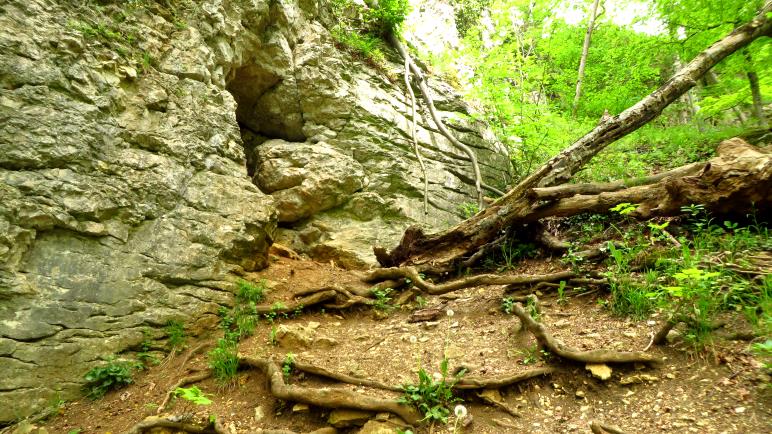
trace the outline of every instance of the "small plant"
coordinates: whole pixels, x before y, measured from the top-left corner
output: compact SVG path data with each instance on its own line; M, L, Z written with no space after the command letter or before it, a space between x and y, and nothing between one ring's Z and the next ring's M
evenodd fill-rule
M513 312L513 308L515 301L510 297L504 297L503 299L502 297L501 308L502 312L503 312L508 315L512 313Z
M464 218L468 219L477 214L480 210L478 204L473 202L465 202L458 206Z
M529 296L527 300L526 309L527 313L536 321L540 321L541 317L541 313L535 298Z
M374 288L370 291L375 297L375 301L373 307L378 310L387 312L395 308L390 303L392 299L390 295L394 290L390 288L378 289Z
M145 366L149 364L158 364L158 359L150 352L152 348L152 344L151 335L149 330L146 329L142 331L143 335L143 340L140 344L140 351L136 355L137 359Z
M445 357L440 364L440 374L437 379L433 379L422 367L418 372L418 384L411 384L403 385L403 395L398 402L418 408L425 420L447 423L451 405L462 400L454 395L453 388L467 371L463 369L453 376L449 375L448 366L449 360Z
M278 330L276 326L272 326L270 332L268 341L270 345L275 346L278 344L277 334Z
M522 349L518 352L520 356L520 364L527 365L535 363L539 360L539 353L538 344L534 343L534 344L528 347Z
M290 377L292 373L295 359L295 355L291 352L286 354L285 358L282 364L282 371L285 382L289 382Z
M238 368L237 343L235 340L224 338L218 340L218 344L209 354L209 364L215 378L223 384L231 383L236 377Z
M610 207L610 211L615 212L623 216L627 215L631 213L637 209L638 205L625 202L623 202L611 208Z
M565 294L566 282L561 280L559 283L557 290L558 294L558 304L566 304L567 300Z
M428 301L425 297L418 295L415 300L417 305L419 309L423 309L427 306L428 302Z
M709 272L696 268L686 268L674 274L673 278L678 282L679 286L668 286L664 287L670 296L678 300L674 307L670 307L672 316L685 319L688 326L686 338L693 343L695 347L701 348L709 338L712 328L712 320L719 307L719 303L713 293L715 278L721 274L717 272Z
M170 349L172 351L178 350L185 347L186 341L186 336L183 322L178 320L169 320L166 325L164 329L168 340L167 342Z
M192 386L188 388L183 388L179 387L175 389L174 394L175 397L179 397L186 400L191 402L197 405L209 405L213 402L196 386Z
M130 384L133 382L132 376L133 372L138 366L138 362L120 361L114 361L110 360L106 365L95 367L88 371L84 376L86 383L84 386L87 396L95 400L101 398L110 390L120 388Z
M262 280L257 283L252 283L245 280L239 280L237 283L238 287L237 300L242 303L258 303L264 300L266 288L266 281Z

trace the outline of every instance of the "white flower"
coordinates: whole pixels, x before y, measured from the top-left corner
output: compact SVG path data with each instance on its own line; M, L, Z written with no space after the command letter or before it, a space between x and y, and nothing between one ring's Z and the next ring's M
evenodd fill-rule
M433 378L435 382L440 382L442 379L443 378L441 374L436 372L433 374Z
M455 416L459 419L464 419L467 415L467 410L465 406L459 404L459 405L455 406L454 411Z
M414 344L417 343L417 339L416 336L411 335L409 338L410 343Z
M448 309L446 312L447 316L450 317L454 316L454 311L452 309Z

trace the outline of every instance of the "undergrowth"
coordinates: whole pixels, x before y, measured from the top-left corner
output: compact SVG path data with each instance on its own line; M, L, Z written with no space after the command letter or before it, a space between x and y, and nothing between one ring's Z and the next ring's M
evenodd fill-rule
M445 357L440 364L440 373L431 376L422 366L418 372L418 384L403 384L403 395L398 402L418 408L426 421L446 423L451 412L450 408L454 403L461 402L461 398L455 395L453 388L463 376L467 372L463 369L453 376L449 374L449 360Z

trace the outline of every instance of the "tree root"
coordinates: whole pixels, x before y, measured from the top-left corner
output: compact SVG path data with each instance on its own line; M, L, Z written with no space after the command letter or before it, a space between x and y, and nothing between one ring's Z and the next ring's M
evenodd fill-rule
M604 424L597 421L592 421L590 424L591 431L595 434L627 434L626 432L617 427L613 425Z
M475 395L482 401L499 409L512 416L521 419L522 415L502 402L495 399L489 396L488 396L481 392L477 392Z
M428 213L428 178L425 163L418 147L418 143L416 139L416 100L410 80L410 56L404 56L404 81L410 98L412 110L412 115L410 127L410 133L414 151L420 166L422 172L424 185L423 209L424 213L424 224Z
M478 205L481 210L484 205L482 190L482 179L480 170L476 155L470 147L460 142L453 134L449 132L441 119L437 113L423 73L419 67L413 62L411 57L403 45L398 38L392 31L387 36L388 41L398 52L414 75L419 86L419 89L428 108L431 116L441 134L447 138L455 147L463 151L470 159L474 170L475 178L475 188L477 193Z
M293 362L293 368L297 370L318 376L332 379L344 383L368 387L385 390L400 392L402 391L402 387L389 385L373 380L354 377L347 375L333 372L321 367L297 361Z
M210 378L212 374L211 370L207 370L182 378L170 388L165 397L163 401L156 411L156 414L160 414L165 410L171 399L174 395L174 393L177 388L186 386Z
M388 279L405 278L410 279L412 284L427 293L434 295L443 294L457 290L480 285L526 285L541 282L550 282L570 279L577 276L573 271L566 271L543 275L516 275L504 276L492 274L486 274L476 275L441 284L435 284L425 281L414 267L401 267L397 268L388 268L376 269L366 276L365 281L375 281Z
M347 408L378 412L383 411L393 413L412 425L416 425L421 420L421 416L414 408L401 404L395 400L377 398L346 390L324 388L318 389L286 384L283 378L283 373L280 367L274 361L243 356L239 356L239 366L261 369L268 376L270 383L270 391L276 397L283 400L303 403L326 408Z
M487 378L463 377L455 386L456 389L462 390L485 389L496 389L513 385L513 384L537 377L551 374L557 371L557 368L545 367L543 368L536 368L513 375L508 375Z
M197 434L230 434L218 421L205 426L197 425L185 422L183 417L173 416L166 416L162 417L156 416L149 416L132 427L126 434L142 434L154 428L170 428L178 432Z
M626 363L641 362L653 364L660 364L661 360L653 355L642 352L621 352L599 349L601 350L582 351L569 347L558 341L549 333L543 325L535 321L524 309L520 303L515 303L512 307L513 313L518 316L523 324L534 336L541 346L558 356L567 359L587 363Z

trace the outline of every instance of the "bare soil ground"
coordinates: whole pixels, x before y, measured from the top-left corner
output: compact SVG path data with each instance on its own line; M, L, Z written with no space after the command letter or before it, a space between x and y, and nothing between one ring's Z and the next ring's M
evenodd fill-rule
M416 301L386 313L362 306L342 311L310 309L295 317L277 318L274 323L260 321L253 336L240 342L240 354L272 358L280 363L290 351L296 359L336 372L395 385L415 382L419 366L434 374L444 356L449 357L451 369L462 366L478 377L512 374L542 366L554 366L560 370L550 375L534 378L499 390L502 402L521 417L516 417L481 401L473 392L461 393L472 421L457 432L478 433L553 433L590 432L589 423L594 420L615 425L628 433L676 432L713 433L772 433L772 394L759 362L748 352L748 342L717 339L710 351L694 354L684 342L648 350L666 360L659 369L638 365L614 365L611 378L604 381L592 376L585 366L547 357L536 350L534 338L521 327L518 319L501 311L502 287L471 288L439 296L425 296L425 307L440 307L443 313L436 321L409 323L407 319L417 307ZM203 343L213 347L218 331L209 336L189 341L187 349L137 376L134 383L95 402L85 399L67 404L56 417L44 424L49 433L121 433L154 412L170 388L182 377L207 368L206 350L188 359L188 352ZM222 387L211 378L196 384L212 398L214 404L197 407L178 398L166 411L194 421L204 420L212 413L233 433L248 433L266 429L284 429L304 433L327 425L328 409L294 407L271 396L264 373L256 370L241 371L235 385ZM568 293L564 303L551 293L541 295L544 325L559 339L578 349L642 350L648 344L660 318L656 315L642 322L613 316L598 302L606 293ZM251 277L266 279L273 288L267 295L267 303L290 299L293 293L331 283L357 281L358 275L326 264L275 257L271 267ZM280 324L309 326L314 332L314 341L307 346L280 341L277 347L270 342L272 328ZM398 398L399 393L344 384L294 373L291 383L346 388L377 396ZM510 272L552 272L565 268L559 261L526 261ZM733 315L729 326L715 334L722 336L749 328L739 316ZM426 424L413 432L453 432L453 416L448 426ZM357 432L358 428L347 428L340 432Z

